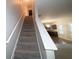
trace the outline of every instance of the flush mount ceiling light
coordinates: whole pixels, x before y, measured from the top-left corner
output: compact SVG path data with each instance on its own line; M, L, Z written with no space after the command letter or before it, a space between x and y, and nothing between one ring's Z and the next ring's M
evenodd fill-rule
M50 28L52 26L49 24L44 25L48 28Z

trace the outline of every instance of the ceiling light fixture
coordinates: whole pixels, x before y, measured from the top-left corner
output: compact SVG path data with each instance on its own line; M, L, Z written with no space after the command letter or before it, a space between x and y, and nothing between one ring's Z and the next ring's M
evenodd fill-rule
M49 24L44 25L48 28L50 28L52 26Z

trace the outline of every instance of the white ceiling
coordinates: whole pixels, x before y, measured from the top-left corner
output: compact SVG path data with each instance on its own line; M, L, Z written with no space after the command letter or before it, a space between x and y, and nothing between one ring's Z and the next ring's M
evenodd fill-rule
M71 14L72 12L72 0L37 0L38 8L38 14L42 16L44 16L47 17L45 16L55 17L67 14Z

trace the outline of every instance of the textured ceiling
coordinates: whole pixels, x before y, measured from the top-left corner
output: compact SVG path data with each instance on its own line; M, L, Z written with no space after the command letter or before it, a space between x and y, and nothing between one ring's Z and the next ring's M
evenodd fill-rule
M72 0L37 0L38 8L38 14L42 16L46 16L55 17L67 14L71 14L72 10Z

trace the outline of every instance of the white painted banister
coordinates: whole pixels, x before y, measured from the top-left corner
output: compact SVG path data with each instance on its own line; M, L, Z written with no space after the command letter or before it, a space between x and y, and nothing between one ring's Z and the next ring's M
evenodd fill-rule
M46 50L57 50L57 48L55 44L52 40L45 28L43 24L41 22L40 18L38 16L38 10L36 6L35 9L35 21L37 26L40 33L40 35L42 39L42 41Z

